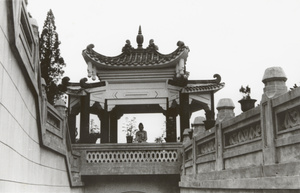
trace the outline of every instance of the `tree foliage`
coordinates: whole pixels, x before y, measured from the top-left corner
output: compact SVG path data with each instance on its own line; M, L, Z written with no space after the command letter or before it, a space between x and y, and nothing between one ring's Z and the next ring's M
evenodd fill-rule
M58 98L62 97L62 93L59 90L57 85L64 73L63 67L65 67L64 59L60 55L60 51L59 47L60 43L56 29L55 22L55 18L51 9L50 9L45 20L43 28L40 39L40 59L41 71L42 77L45 79L46 85L47 100L53 105Z

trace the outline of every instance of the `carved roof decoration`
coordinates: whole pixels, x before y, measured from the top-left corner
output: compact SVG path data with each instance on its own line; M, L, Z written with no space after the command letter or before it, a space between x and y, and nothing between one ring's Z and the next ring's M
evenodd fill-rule
M190 93L207 92L213 91L215 92L221 89L225 86L225 83L214 84L212 83L210 84L198 84L188 85L183 89L182 93Z
M188 80L187 85L182 89L182 93L189 93L212 92L216 92L221 89L225 86L225 83L223 81L221 84L221 77L219 74L215 74L213 77L217 79L207 80Z
M120 55L112 57L102 55L93 50L94 46L93 44L88 45L86 49L82 53L83 57L89 66L89 63L94 64L93 68L94 67L98 69L98 70L103 69L130 69L161 68L166 68L171 66L175 66L178 62L178 60L182 58L186 61L188 55L189 49L182 41L178 41L177 45L178 47L176 50L169 54L165 55L158 52L158 47L154 44L154 40L152 38L149 42L149 45L145 48L143 48L143 36L141 31L141 27L139 27L139 32L137 36L137 42L138 46L137 48L133 48L129 40L126 40L126 45L122 48L122 52Z

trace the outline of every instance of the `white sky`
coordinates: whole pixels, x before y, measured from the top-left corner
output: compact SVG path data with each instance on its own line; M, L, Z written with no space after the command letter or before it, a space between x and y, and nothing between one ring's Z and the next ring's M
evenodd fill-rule
M170 53L177 48L176 44L178 40L183 41L190 49L187 65L187 69L190 73L189 79L212 79L215 73L220 74L226 86L216 94L215 99L216 106L220 98L231 98L234 102L236 115L241 113L238 101L243 96L238 92L241 85L249 85L251 89L251 97L260 101L264 86L261 81L266 68L274 66L282 66L288 78L287 83L288 89L295 84L300 85L300 1L279 0L251 0L247 1L239 0L208 0L204 1L198 0L154 0L148 1L136 0L29 0L28 10L37 21L41 32L47 12L51 8L54 14L60 41L61 56L65 59L66 64L65 75L70 77L72 82L76 82L87 76L86 69L86 64L81 54L88 44L94 43L96 52L109 56L115 56L120 54L122 48L125 44L125 40L129 39L132 45L136 48L136 36L138 32L138 26L141 25L144 38L144 47L148 46L149 39L154 39L155 44L159 47L159 52L166 54Z

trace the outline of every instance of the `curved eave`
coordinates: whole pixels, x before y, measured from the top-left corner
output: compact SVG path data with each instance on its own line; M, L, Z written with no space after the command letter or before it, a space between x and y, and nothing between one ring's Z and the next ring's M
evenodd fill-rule
M206 84L189 84L185 87L183 88L182 93L197 93L214 92L214 93L216 92L223 88L225 85L225 83L210 83Z
M88 49L83 50L82 54L87 64L91 63L98 69L138 69L153 68L151 69L160 68L166 68L174 66L178 63L178 60L182 58L186 60L188 56L189 48L182 46L177 48L174 52L166 55L160 53L155 50L139 49L133 49L131 54L123 53L117 56L113 57L108 57L100 54L96 52L91 48L86 48Z

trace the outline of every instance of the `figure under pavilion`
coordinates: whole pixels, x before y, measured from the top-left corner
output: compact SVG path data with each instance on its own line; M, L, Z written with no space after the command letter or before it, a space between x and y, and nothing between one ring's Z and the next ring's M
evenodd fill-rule
M86 49L81 52L87 64L88 77L98 81L95 83L87 83L87 78L81 79L80 83L71 83L66 76L63 80L63 84L69 97L69 126L72 142L75 143L76 121L77 115L80 115L80 143L93 143L90 137L89 129L90 115L92 114L97 116L101 122L101 143L117 143L118 127L118 120L122 115L132 113L162 113L166 118L166 142L177 142L177 135L182 136L184 129L189 128L190 126L189 120L192 113L203 109L206 113L206 122L214 124L214 93L223 88L224 86L219 75L215 74L214 79L208 80L188 80L189 73L186 69L186 63L190 49L181 41L177 42L178 49L167 55L158 52L158 47L151 38L147 47L143 49L143 42L144 40L140 26L137 37L137 48L132 47L131 42L127 39L120 55L113 57L105 56L94 51L94 45L88 45ZM180 120L180 134L176 134L176 118L179 114Z

